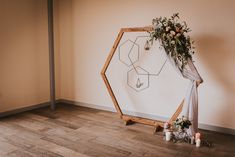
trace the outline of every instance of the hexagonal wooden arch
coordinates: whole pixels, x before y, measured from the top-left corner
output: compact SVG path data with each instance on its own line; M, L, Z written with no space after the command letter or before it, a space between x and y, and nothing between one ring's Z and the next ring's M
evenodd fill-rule
M110 84L105 73L111 61L119 43L122 37L125 32L149 32L153 30L154 29L150 26L145 26L147 27L143 27L125 28L121 28L121 29L116 39L110 52L108 56L101 72L101 75L107 88L109 93L111 97L118 114L122 120L123 119L125 121L126 125L128 124L132 124L133 122L142 123L142 124L154 126L154 132L156 132L161 126L162 128L165 122L164 121L149 119L141 117L134 116L123 114L123 113L114 94L114 93ZM176 120L176 119L179 115L181 113L184 101L184 98L181 103L178 107L176 111L169 120L168 123L172 124L171 123Z

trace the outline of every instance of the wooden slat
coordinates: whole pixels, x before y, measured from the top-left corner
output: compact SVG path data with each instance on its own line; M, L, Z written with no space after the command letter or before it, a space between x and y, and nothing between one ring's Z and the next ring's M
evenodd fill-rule
M176 120L179 115L182 111L185 99L184 101L184 98L178 107L176 111L173 115L169 121L170 124L172 124L172 122Z
M115 107L120 117L121 116L123 115L123 114L121 110L117 100L114 94L109 82L106 76L107 75L103 75L102 73L102 77L104 81L109 93L111 97Z
M124 32L121 29L118 35L110 52L108 56L101 72L101 75L106 86L111 97L115 107L119 115L120 116L124 115L123 114L120 108L117 100L112 89L108 80L105 74L106 71L111 61L113 56L120 41L122 37Z
M139 123L152 126L158 126L158 125L162 127L163 127L164 122L162 121L155 120L139 117L127 115L123 115L122 118L123 120L128 121L138 122Z
M153 27L151 26L147 26L143 27L139 27L127 28L125 28L120 29L124 32L144 32L153 31Z
M121 30L123 29L121 29L116 39L110 52L108 56L101 72L102 75L104 75L111 61L113 56L120 41L122 37L124 32Z

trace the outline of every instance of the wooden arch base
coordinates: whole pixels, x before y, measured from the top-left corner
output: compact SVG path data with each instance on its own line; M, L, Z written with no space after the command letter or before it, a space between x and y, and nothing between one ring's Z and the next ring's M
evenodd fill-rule
M133 124L134 122L141 123L147 125L154 126L154 133L160 129L158 128L162 128L165 122L163 121L150 119L128 115L123 114L121 109L116 98L109 82L105 73L111 61L119 43L124 33L129 32L148 32L153 30L154 29L150 26L148 26L146 27L125 28L121 28L121 29L118 35L110 52L108 56L101 72L101 75L107 88L109 93L111 97L118 114L120 117L120 118L124 120L126 125ZM168 123L172 124L172 122L176 120L176 119L179 115L181 113L184 101L184 99L178 107L176 111L173 115L168 122Z

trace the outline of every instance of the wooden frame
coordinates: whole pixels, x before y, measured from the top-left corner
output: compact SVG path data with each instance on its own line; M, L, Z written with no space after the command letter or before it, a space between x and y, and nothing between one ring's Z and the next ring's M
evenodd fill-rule
M109 93L111 97L118 114L122 120L123 119L125 121L126 125L133 123L133 122L142 123L142 124L154 126L154 132L156 132L161 126L162 128L165 122L163 121L150 119L128 115L123 114L121 109L116 98L109 82L105 73L111 61L119 43L124 33L129 32L147 32L152 30L154 29L150 26L145 26L147 27L143 27L125 28L121 28L121 29L116 39L110 52L108 56L101 72L101 75L107 88ZM181 103L178 107L176 111L173 115L168 122L171 124L172 124L172 122L176 120L176 119L179 115L181 113L184 101L183 99Z

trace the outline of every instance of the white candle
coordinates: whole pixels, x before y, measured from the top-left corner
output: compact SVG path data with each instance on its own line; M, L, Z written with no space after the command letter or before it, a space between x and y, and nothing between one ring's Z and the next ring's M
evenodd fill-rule
M171 139L171 133L172 132L168 131L165 133L166 137L166 141L170 141Z
M196 147L200 147L201 143L201 140L200 139L196 139Z

